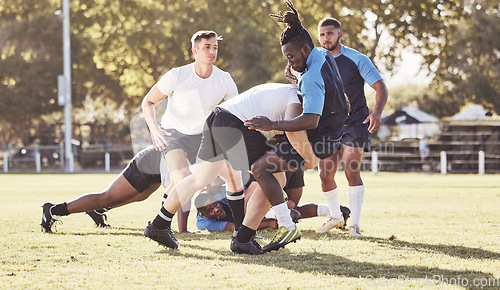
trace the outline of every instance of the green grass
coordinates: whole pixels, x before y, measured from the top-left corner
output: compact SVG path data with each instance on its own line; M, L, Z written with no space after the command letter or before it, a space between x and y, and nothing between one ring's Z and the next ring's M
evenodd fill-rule
M301 221L302 240L272 254L260 256L233 255L229 249L230 233L216 233L178 234L182 242L177 251L168 250L143 237L143 230L148 221L154 218L159 209L162 191L157 191L148 200L112 210L108 214L108 220L114 227L110 229L95 228L91 219L82 213L61 218L63 222L52 235L40 233L41 204L48 200L57 203L70 200L84 193L103 190L116 174L37 175L0 175L0 288L213 288L366 288L371 285L388 286L432 285L435 275L449 280L448 284L463 285L466 278L470 287L475 282L489 283L499 288L500 266L500 175L437 175L402 173L380 173L375 176L368 172L363 174L366 191L362 219L363 239L351 239L345 231L336 230L326 234L317 234L313 231L324 221L321 217ZM306 173L306 188L302 201L323 203L317 173ZM337 178L341 192L341 204L347 204L345 177L340 172ZM275 232L267 230L261 232L268 242ZM405 277L398 280L366 280L370 277L387 279ZM191 213L189 229L194 229L194 213Z

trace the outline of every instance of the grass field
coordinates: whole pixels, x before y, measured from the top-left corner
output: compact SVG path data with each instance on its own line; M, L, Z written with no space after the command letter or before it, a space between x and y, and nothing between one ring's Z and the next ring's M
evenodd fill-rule
M75 214L64 218L54 234L40 233L41 205L48 200L57 203L70 200L86 192L100 191L109 185L115 174L35 175L0 174L0 288L191 288L367 288L371 286L404 288L411 286L440 287L447 284L456 287L490 286L500 289L500 175L434 175L410 173L380 173L375 176L367 172L362 175L367 188L362 217L363 239L351 239L345 231L336 230L326 234L317 234L313 231L324 221L321 217L300 221L303 239L277 252L262 256L233 255L229 249L230 233L215 233L177 234L182 241L178 250L168 250L143 237L143 230L148 220L153 219L159 209L162 191L157 191L146 201L114 209L108 213L108 221L113 225L111 229L95 228L90 218L83 214ZM303 202L322 202L317 173L307 172ZM337 177L341 191L341 203L347 205L345 179L341 172ZM269 230L259 232L269 241L274 232ZM190 217L190 229L194 229L194 212Z

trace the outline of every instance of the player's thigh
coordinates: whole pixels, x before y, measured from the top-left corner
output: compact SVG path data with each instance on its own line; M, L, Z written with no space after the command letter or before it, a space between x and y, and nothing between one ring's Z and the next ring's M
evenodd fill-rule
M290 171L296 169L290 165L273 151L268 151L261 157L252 165L252 172L258 180L257 176L261 174L266 172L270 173Z
M135 200L136 201L141 201L146 199L160 187L160 184L154 184L149 187L141 193L139 194Z
M165 158L167 166L172 176L172 180L179 180L185 177L190 174L188 161L187 160L187 154L184 150L180 149L174 149L169 151L165 154Z
M103 195L102 198L114 204L124 202L134 198L140 194L140 192L121 174L116 178L115 178L111 184L106 190Z

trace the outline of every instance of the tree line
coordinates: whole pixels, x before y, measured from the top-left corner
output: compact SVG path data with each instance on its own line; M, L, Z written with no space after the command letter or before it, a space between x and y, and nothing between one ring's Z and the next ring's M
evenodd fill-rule
M191 62L190 37L196 31L203 29L215 30L225 38L221 41L217 66L231 73L241 92L257 84L271 81L285 82L283 74L286 63L280 52L279 36L284 26L273 21L268 14L287 10L282 0L189 0L181 1L107 0L71 0L70 4L73 112L75 122L104 124L108 130L109 139L129 140L128 126L131 118L140 112L140 103L144 95L165 72L172 68ZM378 68L390 72L401 62L400 49L409 48L424 57L423 67L431 72L434 81L425 90L425 96L411 96L409 101L419 101L427 108L427 112L442 117L456 113L465 102L479 103L497 112L500 107L500 5L497 0L425 0L404 2L392 0L339 1L321 0L295 0L295 5L305 26L316 41L318 21L325 16L332 16L341 20L344 33L343 43L369 56ZM2 0L0 4L0 149L10 143L29 143L37 136L36 129L45 124L54 124L63 120L62 109L57 103L57 75L62 74L62 41L61 0ZM406 97L391 94L389 99Z

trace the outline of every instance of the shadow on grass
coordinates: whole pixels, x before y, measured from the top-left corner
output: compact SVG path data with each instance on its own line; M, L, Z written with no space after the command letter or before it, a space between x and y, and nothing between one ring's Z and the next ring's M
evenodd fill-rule
M365 236L357 240L374 243L395 249L402 248L411 248L419 252L436 253L441 253L452 257L456 257L464 259L481 259L500 260L500 253L485 250L478 248L474 248L452 245L417 243L398 240L393 240L376 237ZM143 236L143 230L138 228L124 227L113 227L111 228L98 228L96 232L80 232L74 233L55 232L52 234L63 235L87 236L94 235L108 235ZM194 233L179 233L175 236L181 241L216 240L226 240L230 242L233 233L229 231L221 232L216 232L202 231ZM307 236L308 239L317 240L325 238L329 240L351 240L352 238L345 234L346 231L339 232L342 234L330 234L326 236L323 234L318 234L311 230L301 230L303 236ZM259 233L265 237L265 241L269 241L273 237L275 230L271 229L259 230Z
M394 265L385 263L365 262L359 262L351 260L341 256L315 252L294 254L286 249L282 249L277 252L273 252L269 254L256 256L233 254L229 254L229 250L219 250L198 245L186 244L185 246L198 251L209 251L219 255L221 260L228 260L237 263L252 265L260 265L266 267L278 267L299 273L311 273L317 275L327 275L366 279L367 286L375 281L373 280L367 280L380 278L391 279L397 279L402 283L406 280L421 279L432 280L433 285L446 279L457 279L457 277L464 278L471 283L475 278L484 279L495 278L492 274L485 272L465 270L454 270L442 269L431 267L407 265ZM173 256L177 256L201 260L214 260L213 255L207 255L188 253L177 250L166 249L158 253L162 254L167 253Z
M419 252L429 252L440 253L448 255L452 257L456 257L464 259L470 259L474 258L479 259L483 259L500 260L500 253L485 250L478 248L473 248L461 246L454 245L434 244L416 243L398 240L394 240L384 239L376 237L362 237L361 240L379 244L396 249L405 247L406 248L411 248Z
M95 231L68 232L64 232L64 229L61 228L57 229L53 229L52 235L63 235L84 236L100 236L104 235L127 236L144 236L143 230L137 228L117 227L105 228L101 228L95 227Z

